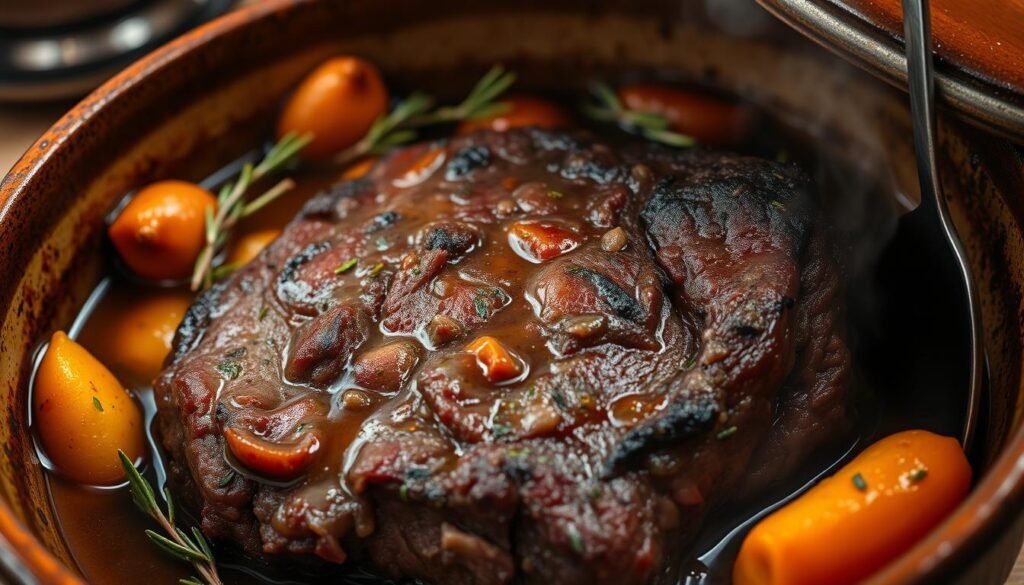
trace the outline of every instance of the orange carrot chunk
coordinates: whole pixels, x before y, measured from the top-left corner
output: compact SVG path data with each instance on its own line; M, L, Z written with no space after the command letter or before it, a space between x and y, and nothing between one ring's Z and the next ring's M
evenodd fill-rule
M53 335L36 375L33 397L34 425L45 452L60 472L79 482L92 485L112 485L123 481L125 475L117 454L119 448L133 461L146 453L143 415L130 395L110 371L84 348L59 330Z
M485 375L490 382L496 383L514 379L521 375L524 367L521 361L496 338L489 336L482 336L468 345L466 350L474 354Z
M223 434L229 450L236 459L247 468L261 475L274 479L287 481L296 478L311 464L319 446L319 439L315 433L309 431L294 443L274 443L247 430L225 427Z
M252 232L241 236L232 246L232 250L226 262L231 265L242 266L258 256L260 252L282 233L280 229L271 228Z
M402 171L401 175L393 181L396 186L403 188L407 188L420 183L427 179L442 166L447 157L446 151L443 147L431 146ZM419 151L410 149L398 154L392 161L398 161L393 163L398 169L405 158L416 155Z
M183 181L166 180L151 184L140 190L117 216L108 229L109 237L125 265L142 278L154 280L168 280L185 278L192 273L195 263L205 243L205 215L216 211L217 200L211 193L195 184Z
M371 156L359 160L346 168L341 176L342 180L353 180L363 177L376 163L380 159Z
M794 501L762 520L746 537L734 567L734 585L842 585L858 583L910 548L948 515L967 494L971 480L971 469L957 441L925 431L915 430L897 433L872 445L833 476L826 479Z
M356 143L366 134L377 119L387 113L389 94L380 73L373 64L354 56L339 56L326 61L309 74L296 89L285 105L278 122L278 138L293 133L297 135L313 134L313 138L303 151L301 156L316 160L323 160Z
M517 222L511 226L510 235L510 245L519 252L538 262L549 260L574 249L579 245L579 237L573 232L546 221L536 221L534 222Z

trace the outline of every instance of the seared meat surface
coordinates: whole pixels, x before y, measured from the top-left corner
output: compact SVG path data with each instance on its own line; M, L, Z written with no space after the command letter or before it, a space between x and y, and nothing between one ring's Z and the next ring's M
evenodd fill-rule
M314 198L262 256L201 296L179 330L172 359L156 385L160 430L174 484L197 510L210 537L237 541L249 553L270 558L365 562L386 574L448 584L661 583L709 511L790 471L806 454L845 428L849 359L843 336L837 270L805 178L794 166L708 151L672 151L643 143L614 150L587 135L519 130L475 135L401 149L388 156L361 179L343 182Z

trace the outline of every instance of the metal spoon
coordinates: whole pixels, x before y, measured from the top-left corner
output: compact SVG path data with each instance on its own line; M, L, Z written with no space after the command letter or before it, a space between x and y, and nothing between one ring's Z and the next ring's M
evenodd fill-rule
M984 357L981 338L981 316L978 297L964 248L950 216L946 200L942 194L936 156L936 124L929 10L928 0L902 0L909 90L914 139L921 193L920 205L900 221L910 224L927 223L932 227L916 226L924 231L940 230L948 245L931 250L933 264L946 263L958 266L961 295L967 302L966 322L970 332L970 375L969 392L961 438L965 451L969 451L975 432L982 389L983 363Z

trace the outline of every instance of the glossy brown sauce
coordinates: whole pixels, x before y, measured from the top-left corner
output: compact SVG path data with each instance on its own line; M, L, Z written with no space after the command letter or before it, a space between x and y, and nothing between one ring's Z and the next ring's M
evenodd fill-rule
M148 585L171 585L190 574L189 568L159 553L142 535L149 522L131 505L126 488L98 490L75 484L48 472L52 502L66 540L80 571L91 583L124 583L127 576L143 576ZM522 311L495 311L483 329L475 332L513 341L510 347L527 368L522 378L509 383L526 397L527 379L543 371L553 353L542 337L525 330L513 317L520 312L533 313L522 276L534 262L502 224L495 223L481 231L488 244L484 253L468 256L459 267L459 279L434 285L456 287L474 283L501 291L486 299L488 311L513 303L523 304ZM690 574L681 583L726 583L734 552L744 532L742 528L765 510L787 498L845 454L834 453L811 465L788 485L723 515L717 523L708 527L687 557L693 559ZM819 157L810 144L793 133L771 125L743 150L764 156L787 156L812 171L822 193L855 196L871 214L891 215L891 209L878 202L885 199L870 178L859 177ZM126 303L153 290L127 281L115 273L97 292L95 302L83 309L78 339L99 358L105 354L104 334ZM330 415L317 422L330 425L321 451L339 453L356 438L360 425L374 409L357 407L369 393L346 395L346 391L364 389L347 375L335 386ZM229 547L215 547L224 582L237 585L263 582L312 583L313 577L303 577L300 569L279 570L242 560ZM242 227L241 234L280 226L314 193L337 177L321 176L299 177L300 188L259 214ZM537 204L557 206L557 212L545 218L577 235L577 240L565 246L595 245L608 231L579 223L581 198L543 194ZM624 394L603 405L613 423L632 424L660 406L647 395ZM863 436L870 436L882 429L902 426L915 415L897 406L891 409L897 419L887 414L887 405L876 407L872 401L862 408ZM360 261L360 271L381 261L400 264L402 245L384 240ZM115 363L110 369L136 393L150 422L154 411L151 389L130 372L119 371ZM332 583L383 583L350 567L330 571ZM363 348L372 348L394 341L388 329L375 330ZM336 477L337 470L326 464L310 470L309 483ZM528 408L499 413L507 424L523 425ZM145 470L150 481L159 487L164 476L158 459ZM868 375L862 378L884 397L885 376ZM416 209L408 208L406 220L426 224L435 219L433 213L416 218ZM433 346L428 331L418 330L413 334L427 351ZM941 421L938 426L955 428L957 419ZM517 255L488 252L511 247ZM430 160L426 166L444 163ZM518 187L530 182L526 176ZM361 275L353 270L353 281ZM415 175L404 178L414 183ZM323 581L323 571L315 579Z

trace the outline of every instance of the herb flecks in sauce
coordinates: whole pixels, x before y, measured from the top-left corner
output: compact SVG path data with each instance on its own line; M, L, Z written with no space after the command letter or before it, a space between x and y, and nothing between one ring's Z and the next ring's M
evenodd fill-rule
M862 474L858 472L852 476L852 483L855 488L859 491L864 492L868 490L868 485Z
M350 270L357 265L358 260L354 258L345 262L336 268L335 268L334 272L336 275L340 275Z

